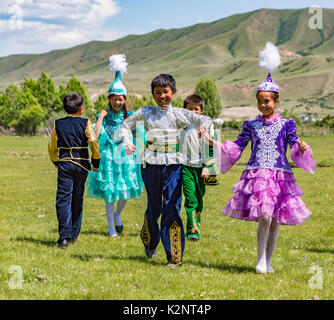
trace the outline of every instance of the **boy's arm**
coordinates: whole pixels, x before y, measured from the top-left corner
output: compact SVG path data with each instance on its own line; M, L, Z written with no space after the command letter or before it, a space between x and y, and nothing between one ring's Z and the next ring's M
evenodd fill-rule
M58 156L58 149L57 144L58 138L57 133L55 127L55 123L49 140L48 147L48 151L50 159L54 164L57 168L59 159Z
M213 123L211 118L207 116L203 115L200 115L186 109L179 108L175 108L179 114L178 119L181 128L183 128L188 126L192 123L199 127L205 127L206 129L210 128Z
M122 141L125 146L134 144L133 143L133 137L132 133L139 124L138 122L143 121L144 119L143 110L142 112L142 108L138 110L132 115L124 120L120 128L120 137Z
M214 153L214 147L210 145L208 145L203 141L202 140L203 154L203 167L209 169L210 173L213 174L214 168L216 161ZM216 132L213 126L213 124L209 129L209 135L215 140L217 140L217 137Z
M92 152L91 163L92 161L93 171L98 171L99 167L100 161L101 156L99 152L99 147L98 140L96 137L92 124L90 120L88 120L85 132L86 136L88 140L88 145L89 143Z

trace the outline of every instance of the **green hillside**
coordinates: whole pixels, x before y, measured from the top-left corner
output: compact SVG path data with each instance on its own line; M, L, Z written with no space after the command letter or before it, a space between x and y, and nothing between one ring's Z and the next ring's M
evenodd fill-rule
M334 9L324 9L324 30L313 30L308 27L308 22L311 16L307 9L297 10L278 10L262 9L250 13L240 14L209 23L203 23L179 29L159 30L143 35L131 35L115 41L109 42L94 41L71 48L37 55L16 55L0 58L0 90L4 89L10 82L20 82L26 76L37 78L43 70L58 83L66 80L74 72L87 87L90 94L103 92L112 81L112 77L108 70L108 59L111 54L124 52L129 63L128 73L123 78L130 92L148 94L152 77L160 73L172 73L176 78L180 94L184 95L191 91L200 78L209 77L215 80L221 92L224 106L254 105L254 95L257 84L267 76L262 69L258 67L258 51L262 49L267 41L273 42L281 48L282 63L279 69L275 72L274 77L282 89L281 108L300 108L300 112L311 105L315 114L322 114L334 113L333 89L334 77ZM324 97L322 106L304 102L315 101L320 97Z

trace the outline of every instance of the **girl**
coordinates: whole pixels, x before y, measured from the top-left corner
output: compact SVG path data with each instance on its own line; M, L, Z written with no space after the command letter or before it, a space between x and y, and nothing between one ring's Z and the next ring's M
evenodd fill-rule
M99 150L101 154L100 168L99 172L91 172L88 183L87 197L104 199L108 226L108 232L110 237L119 237L116 232L121 233L123 229L121 214L127 203L130 198L139 198L144 189L144 185L141 177L140 168L140 164L136 163L137 154L129 156L125 154L125 149L119 138L119 129L124 120L128 117L132 115L135 111L127 111L126 102L127 91L121 80L121 72L126 72L127 65L124 55L115 55L110 58L110 71L116 71L116 75L115 80L109 89L108 99L109 103L109 108L100 112L97 116L98 119L95 125L95 129L99 144ZM114 207L117 200L116 212Z
M260 52L261 60L260 65L269 72L267 79L258 87L257 98L257 107L261 114L254 121L244 121L242 132L235 142L227 141L220 143L213 140L209 134L204 133L204 140L215 148L217 163L221 171L225 174L241 156L242 152L251 140L252 145L251 150L251 157L243 173L239 182L235 184L233 190L235 194L228 202L223 213L233 218L251 221L258 221L257 237L258 247L258 255L256 269L257 273L275 272L271 266L271 259L277 242L279 225L297 225L309 218L311 214L300 197L303 193L296 183L286 156L287 144L291 149L291 158L297 166L311 173L315 173L316 163L312 157L312 152L310 148L305 142L301 142L296 134L296 125L293 119L283 119L281 115L275 112L275 108L279 102L279 86L272 80L270 72L277 68L280 63L278 49L269 42L264 50Z

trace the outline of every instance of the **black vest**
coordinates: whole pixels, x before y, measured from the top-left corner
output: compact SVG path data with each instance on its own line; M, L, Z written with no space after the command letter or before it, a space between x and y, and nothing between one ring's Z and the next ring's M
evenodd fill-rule
M59 149L59 160L66 158L67 159L72 158L72 162L76 162L84 167L88 170L91 170L91 167L89 159L88 140L86 134L86 130L88 119L83 118L79 117L74 117L70 116L68 117L62 118L55 121L55 128L57 133L58 139L57 145ZM82 158L80 159L74 159L76 158Z

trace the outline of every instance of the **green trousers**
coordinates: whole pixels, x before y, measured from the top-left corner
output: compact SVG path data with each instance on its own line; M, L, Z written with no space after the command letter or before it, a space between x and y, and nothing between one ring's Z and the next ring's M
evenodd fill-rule
M204 180L201 176L202 168L196 168L185 166L183 166L183 192L185 200L184 205L187 217L186 232L186 236L189 240L190 237L196 237L199 241L200 237L200 233L201 213L203 209L203 197L205 193L205 189Z

